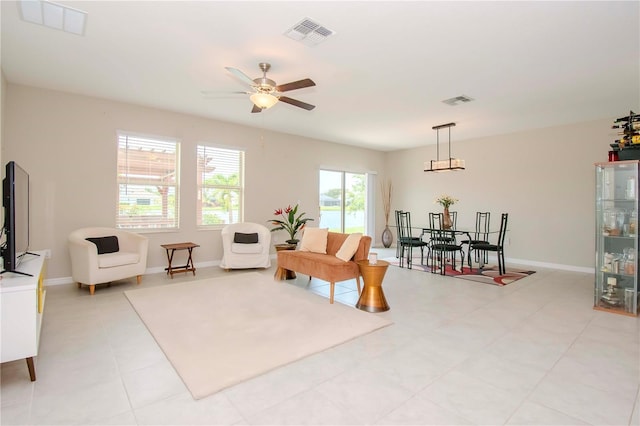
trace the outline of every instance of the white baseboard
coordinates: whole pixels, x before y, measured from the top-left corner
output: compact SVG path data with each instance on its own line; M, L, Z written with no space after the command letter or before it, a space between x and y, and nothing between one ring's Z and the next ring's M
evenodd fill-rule
M507 264L512 263L522 265L535 266L543 268L561 270L594 274L595 272L595 268L586 267L582 267L571 265L559 264L544 262L533 261L520 259L510 258L505 258L505 261Z
M47 286L52 285L50 286L70 284L74 283L74 281L69 275L68 277L55 278L45 279L44 283ZM211 261L194 263L196 269L217 266L220 264L220 260L215 261ZM145 269L145 274L152 274L165 272L166 267L160 266L158 267L153 267Z
M541 268L560 270L575 272L589 273L594 274L595 272L595 268L584 267L569 265L535 261L523 259L511 258L505 258L505 263L508 265L513 264L527 266L533 266ZM489 254L488 259L497 264L497 256Z
M534 261L523 259L509 258L505 258L505 262L508 264L514 264L526 266L531 266L543 268L585 273L595 273L595 268L581 267L572 265L568 265ZM61 285L74 283L71 277L63 277L57 278L45 279L45 285ZM195 264L196 268L205 268L219 265L221 260L214 260L216 261L200 262ZM145 274L150 274L165 272L165 267L160 266L146 269ZM497 262L497 257L489 255L489 259L493 262ZM277 259L277 255L270 256L273 260Z

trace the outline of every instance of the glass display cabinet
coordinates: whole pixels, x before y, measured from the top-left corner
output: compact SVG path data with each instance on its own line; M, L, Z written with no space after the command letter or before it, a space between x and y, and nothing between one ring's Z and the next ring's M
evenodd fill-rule
M596 163L596 262L594 304L594 309L632 316L638 316L638 213L639 202L638 185L640 161L631 160L602 163Z

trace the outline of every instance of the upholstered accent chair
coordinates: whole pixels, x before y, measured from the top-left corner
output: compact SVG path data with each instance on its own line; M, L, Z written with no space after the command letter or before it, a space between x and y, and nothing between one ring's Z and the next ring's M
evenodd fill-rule
M132 232L120 229L104 227L89 227L73 231L68 238L68 242L73 280L78 283L79 288L86 284L93 296L97 284L107 283L135 276L139 285L146 269L148 248L148 240L145 236Z
M228 271L232 269L267 268L271 267L270 250L271 234L268 228L262 224L247 222L229 224L222 229L221 234L223 246L223 257L220 263L220 267Z

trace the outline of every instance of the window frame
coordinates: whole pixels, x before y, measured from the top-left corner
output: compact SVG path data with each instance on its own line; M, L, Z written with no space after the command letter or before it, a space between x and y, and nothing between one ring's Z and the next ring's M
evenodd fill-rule
M116 181L117 189L116 212L116 228L141 232L168 232L180 230L180 174L181 158L180 153L181 141L175 138L118 130L116 137ZM121 162L121 143L123 138L141 142L148 142L154 150L153 143L157 143L158 154L162 152L161 145L172 145L174 152L173 159L174 165L173 169L174 183L164 182L162 186L168 187L167 200L160 203L161 207L165 204L169 207L170 203L169 197L173 197L173 207L167 209L166 214L161 214L158 219L138 222L134 220L132 226L128 226L123 219L137 217L134 215L126 216L122 214L122 205L121 186L134 187L142 187L151 185L152 180L139 176L132 179L130 169L126 165L128 173L120 174ZM128 158L131 147L127 147L125 149ZM144 205L136 202L135 206ZM173 187L173 194L170 193Z
M196 146L196 166L195 170L196 176L196 220L195 224L198 229L221 229L225 226L232 223L239 223L244 221L245 174L246 166L246 152L245 148L208 142L199 142ZM205 150L204 155L207 155L207 148L213 151L220 150L232 152L239 157L237 164L232 164L233 167L237 167L238 183L234 185L213 184L205 183L203 173L201 170L201 150ZM208 224L203 223L205 216L203 213L203 192L205 189L212 190L225 190L236 191L238 195L237 200L237 209L232 208L226 212L232 219L226 222ZM232 218L234 214L237 210L236 218Z

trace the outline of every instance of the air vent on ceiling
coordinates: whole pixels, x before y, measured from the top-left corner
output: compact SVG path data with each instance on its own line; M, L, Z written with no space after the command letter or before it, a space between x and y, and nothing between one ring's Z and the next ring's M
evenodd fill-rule
M285 36L309 46L314 46L326 40L330 36L335 35L335 32L306 17L284 33Z
M87 12L44 0L28 0L18 2L21 18L25 21L36 24L82 36L84 36L87 17Z
M473 101L473 99L465 95L460 95L462 96L459 96L442 101L444 103L453 106L455 106L461 103L467 103Z

